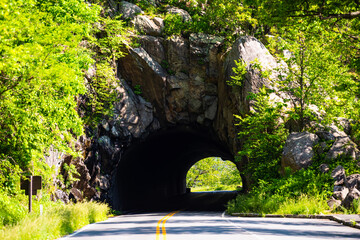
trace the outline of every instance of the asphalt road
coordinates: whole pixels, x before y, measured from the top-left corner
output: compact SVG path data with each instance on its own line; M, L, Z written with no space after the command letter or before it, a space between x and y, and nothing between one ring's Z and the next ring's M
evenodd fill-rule
M89 225L71 235L64 238L75 240L94 239L149 240L237 240L241 239L256 240L269 240L334 239L342 240L351 239L360 239L360 230L344 226L338 223L329 220L309 219L259 218L243 218L226 216L221 212L199 212L181 211L179 212L153 213L125 215L111 218L103 222Z

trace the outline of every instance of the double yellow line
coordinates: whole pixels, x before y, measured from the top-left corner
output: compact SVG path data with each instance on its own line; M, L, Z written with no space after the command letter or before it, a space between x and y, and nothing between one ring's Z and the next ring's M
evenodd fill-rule
M156 240L160 240L160 234L161 234L160 232L162 231L163 240L166 240L166 231L165 224L168 219L173 216L177 213L181 211L176 211L171 213L170 213L158 221L156 229Z

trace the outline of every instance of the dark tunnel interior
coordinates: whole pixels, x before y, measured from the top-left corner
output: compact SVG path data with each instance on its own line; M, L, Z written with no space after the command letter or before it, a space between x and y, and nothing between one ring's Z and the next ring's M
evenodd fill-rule
M184 201L180 199L186 194L186 174L193 164L204 158L213 156L220 157L225 160L232 160L233 156L224 145L223 145L206 129L195 129L188 127L178 127L170 129L163 130L149 136L142 142L132 146L125 152L119 164L112 191L112 207L123 212L141 210L145 211L164 210L173 209L183 207Z

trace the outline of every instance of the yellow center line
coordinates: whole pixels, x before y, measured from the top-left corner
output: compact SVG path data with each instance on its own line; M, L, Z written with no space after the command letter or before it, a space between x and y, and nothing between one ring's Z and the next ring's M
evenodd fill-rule
M181 211L176 211L171 213L170 213L164 217L159 220L157 224L156 231L156 240L160 240L160 230L162 230L163 240L166 240L166 231L165 224L168 219L173 216L177 213ZM162 226L160 229L161 224Z

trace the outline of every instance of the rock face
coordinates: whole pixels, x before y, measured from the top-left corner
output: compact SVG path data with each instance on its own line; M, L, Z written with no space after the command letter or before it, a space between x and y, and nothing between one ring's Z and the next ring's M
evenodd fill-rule
M135 17L135 29L140 32L148 35L155 36L160 36L162 32L164 27L164 23L163 19L156 17L152 19L151 20L148 16L140 15Z
M260 41L253 37L247 36L243 36L238 39L233 46L228 55L225 61L224 68L226 81L230 81L234 73L232 69L236 66L234 61L240 59L246 63L247 67L247 71L241 92L237 93L235 97L239 98L235 101L240 105L236 106L239 112L247 112L250 107L250 102L247 98L249 92L256 93L262 86L271 87L268 81L261 77L260 71L254 67L254 61L257 61L261 66L263 70L268 70L275 69L278 65L275 59Z
M175 14L181 16L184 22L191 21L192 21L192 19L189 13L186 11L182 9L175 7L169 7L167 10L168 13Z
M328 204L331 208L335 203L336 207L341 205L345 207L346 208L350 208L352 205L354 200L356 200L360 198L360 174L354 174L347 177L346 178L345 169L340 165L339 164L331 173L331 177L335 180L334 185L333 198L335 199L332 201L328 200ZM336 201L336 203L333 202Z
M119 14L121 14L123 19L134 19L136 15L143 13L143 11L137 5L130 3L126 1L121 1L120 4L116 5L118 10ZM113 5L115 5L114 3Z
M312 163L312 159L314 155L314 151L313 147L318 143L319 139L317 135L311 133L305 132L299 133L291 133L286 141L283 151L281 162L282 168L289 167L293 170L297 170L308 167Z

